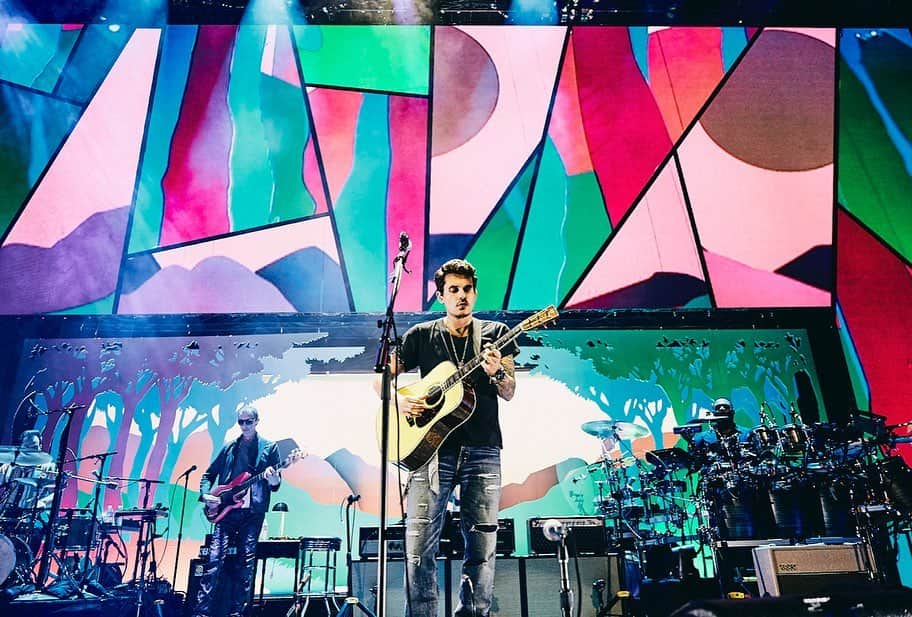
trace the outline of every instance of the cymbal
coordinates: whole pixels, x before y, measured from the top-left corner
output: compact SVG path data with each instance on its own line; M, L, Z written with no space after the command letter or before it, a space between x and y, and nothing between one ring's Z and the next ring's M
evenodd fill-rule
M36 466L51 462L51 456L43 451L35 450L23 450L16 446L0 446L0 464L9 463L13 463L20 466Z
M640 438L649 434L649 429L636 424L627 422L616 422L608 420L596 420L583 423L580 428L586 433L602 439L613 438L625 440Z
M15 478L11 481L35 487L43 486L54 483L54 479L50 478L38 479L40 478L29 478L22 477L18 478Z
M686 451L676 447L668 448L645 452L645 457L646 461L656 466L679 468L689 465L691 457Z

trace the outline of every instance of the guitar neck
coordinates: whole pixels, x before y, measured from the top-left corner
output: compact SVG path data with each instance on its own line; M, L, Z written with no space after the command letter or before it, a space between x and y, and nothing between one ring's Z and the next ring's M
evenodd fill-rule
M245 490L256 482L261 480L265 475L265 470L253 476L252 476L235 487L233 491L234 492ZM276 471L280 470L288 466L291 461L287 460L273 466Z
M484 362L483 354L478 354L465 364L449 377L441 384L441 389L445 392L467 377ZM491 346L499 350L518 337L523 331L523 325L519 324L492 343ZM470 344L471 340L465 343Z

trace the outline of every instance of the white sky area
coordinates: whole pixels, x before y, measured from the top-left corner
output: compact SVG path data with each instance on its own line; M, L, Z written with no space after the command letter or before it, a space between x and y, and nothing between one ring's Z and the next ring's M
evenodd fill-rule
M331 375L312 375L303 380L281 384L274 393L254 402L261 412L260 432L272 440L291 436L311 454L324 458L343 447L374 466L380 461L375 426L380 402L372 386L375 376L371 374L336 374ZM503 484L522 482L531 473L568 458L578 457L592 462L601 454L600 441L579 429L582 422L607 418L594 403L575 395L562 384L542 375L519 374L516 396L509 402L501 402L501 424L504 440L503 465ZM413 380L412 374L400 378L400 387Z

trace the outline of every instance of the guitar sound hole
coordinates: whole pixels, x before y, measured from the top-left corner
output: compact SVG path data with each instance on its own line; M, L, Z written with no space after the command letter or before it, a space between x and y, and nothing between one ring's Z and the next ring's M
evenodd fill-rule
M441 398L437 403L437 404L426 409L415 419L415 421L418 427L423 427L432 422L437 413L439 412L442 406L443 401Z

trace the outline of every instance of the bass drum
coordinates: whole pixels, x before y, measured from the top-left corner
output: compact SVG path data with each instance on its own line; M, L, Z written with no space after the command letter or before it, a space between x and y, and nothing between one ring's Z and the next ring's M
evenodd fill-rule
M18 538L0 534L0 587L5 587L11 584L23 583L28 580L33 559L30 549L25 542Z

